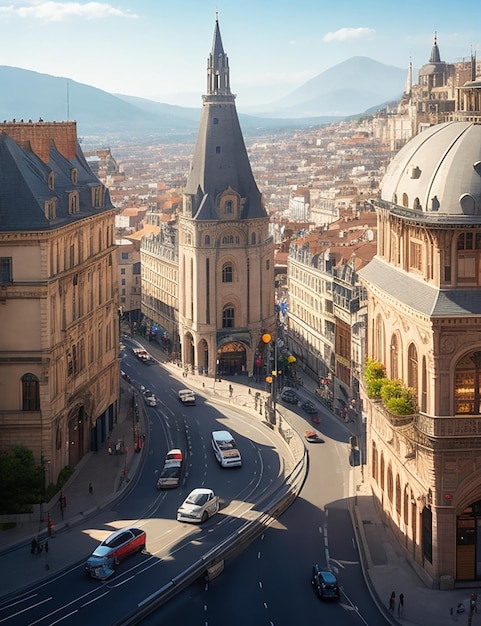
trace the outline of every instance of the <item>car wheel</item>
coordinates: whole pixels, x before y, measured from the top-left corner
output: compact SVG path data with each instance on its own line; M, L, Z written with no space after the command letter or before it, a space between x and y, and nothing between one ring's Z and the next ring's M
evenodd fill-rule
M201 521L202 523L206 521L208 519L208 515L207 511L204 511L203 515L202 516Z

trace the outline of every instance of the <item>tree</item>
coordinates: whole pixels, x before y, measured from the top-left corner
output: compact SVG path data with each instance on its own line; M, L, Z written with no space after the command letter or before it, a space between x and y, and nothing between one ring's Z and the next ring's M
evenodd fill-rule
M32 509L32 504L43 502L45 495L45 469L35 463L33 452L25 447L21 446L15 446L10 449L0 453L0 514L29 513Z

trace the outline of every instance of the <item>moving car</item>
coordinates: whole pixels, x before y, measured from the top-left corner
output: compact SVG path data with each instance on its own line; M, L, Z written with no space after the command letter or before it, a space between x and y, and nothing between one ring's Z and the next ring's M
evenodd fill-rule
M301 404L301 408L309 414L313 415L317 414L317 409L315 405L310 401L306 401Z
M197 488L192 491L179 508L177 512L177 520L185 522L198 523L204 522L219 510L219 498L214 494L213 490L206 488Z
M163 468L157 481L157 488L158 490L162 489L175 488L179 486L182 475L182 471L183 455L181 449L173 449L168 452L165 459Z
M142 348L134 347L132 350L136 357L141 361L148 364L154 364L155 360L146 350Z
M316 431L310 430L309 430L305 432L305 438L307 442L312 443L324 443L324 441L319 435Z
M144 399L147 405L150 406L155 407L157 404L157 402L155 394L151 391L147 389L143 392Z
M286 402L293 404L297 404L299 402L299 398L298 394L292 389L290 388L286 388L282 390L281 395L281 399Z
M315 564L313 567L312 574L311 583L314 589L321 599L339 599L339 586L335 575L330 571L320 569L319 565Z
M224 430L220 431L212 431L211 441L215 456L220 465L225 468L228 467L238 467L242 465L242 458L232 434L229 431Z
M195 405L196 403L196 399L195 395L193 391L189 389L181 389L178 393L178 397L181 402L186 405Z
M104 580L113 574L117 565L126 557L136 552L140 552L145 549L146 543L146 534L144 530L132 527L128 527L117 531L108 536L95 550L86 562L85 567L86 572L92 577L97 579Z

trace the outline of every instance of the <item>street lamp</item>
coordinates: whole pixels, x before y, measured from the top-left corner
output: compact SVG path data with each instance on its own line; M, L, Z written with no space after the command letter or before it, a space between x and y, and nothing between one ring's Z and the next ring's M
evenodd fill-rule
M271 384L271 394L269 412L269 420L272 425L275 425L276 421L276 383L278 371L277 356L277 342L274 340L274 369L272 370L270 375L266 375L266 382ZM264 333L262 336L263 343L268 346L268 350L266 368L266 373L271 363L271 351L272 347L271 342L272 338L269 333Z

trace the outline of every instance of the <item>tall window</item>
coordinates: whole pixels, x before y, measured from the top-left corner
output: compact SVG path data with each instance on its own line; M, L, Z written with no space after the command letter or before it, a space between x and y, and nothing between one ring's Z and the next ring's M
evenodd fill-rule
M22 384L22 411L38 411L40 408L39 381L37 377L29 372L23 375L21 380Z
M9 257L0 257L0 282L12 282L13 278L12 277L12 259Z
M233 270L232 265L228 264L227 264L223 266L222 271L222 282L225 283L229 283L233 282Z
M481 233L470 231L459 235L457 242L457 277L460 282L475 284L479 283L479 276L478 269L481 258Z
M222 326L224 328L232 328L236 325L234 324L235 318L235 312L233 307L229 306L228 306L223 309Z

